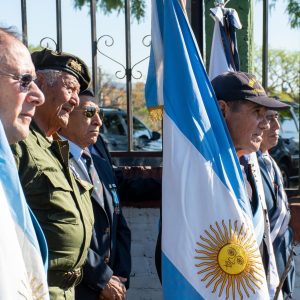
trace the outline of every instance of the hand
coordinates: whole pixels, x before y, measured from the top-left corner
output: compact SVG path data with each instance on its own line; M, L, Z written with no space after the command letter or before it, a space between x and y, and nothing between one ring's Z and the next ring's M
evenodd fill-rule
M101 292L99 298L99 300L125 300L126 288L124 284L127 280L127 279L123 277L113 276L111 278L105 287Z

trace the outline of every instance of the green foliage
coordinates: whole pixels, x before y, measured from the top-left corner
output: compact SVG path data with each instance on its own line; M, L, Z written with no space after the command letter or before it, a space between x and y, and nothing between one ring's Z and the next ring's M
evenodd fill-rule
M299 0L287 0L287 4L286 13L288 14L291 28L300 28L300 4ZM270 8L272 8L276 6L276 2L279 0L272 0L271 5L270 3Z
M290 18L291 27L294 28L300 28L300 4L299 0L289 0L288 6L287 7L287 11Z
M280 97L281 99L299 101L300 81L300 55L299 51L293 51L270 49L268 55L269 53L268 68L269 66L268 87L268 93L271 95ZM255 73L261 81L262 75L262 49L255 49L254 62L254 67Z
M28 48L30 53L37 51L42 50L42 47L40 46L35 46L31 44L28 46Z
M116 11L119 13L124 10L125 6L125 1L123 0L96 0L96 2L98 6L104 13L105 14L109 14L114 11ZM139 22L144 18L145 14L146 5L145 4L145 0L131 0L131 13L137 20ZM74 4L75 8L81 9L84 5L90 5L90 1L88 0L74 0Z

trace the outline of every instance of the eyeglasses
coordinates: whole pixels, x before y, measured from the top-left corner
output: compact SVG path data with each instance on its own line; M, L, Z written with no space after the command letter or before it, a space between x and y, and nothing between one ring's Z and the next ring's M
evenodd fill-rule
M84 116L88 118L93 118L96 113L98 114L101 121L103 120L104 116L103 110L101 108L94 106L86 106L81 109L73 109L76 111L83 111Z
M9 77L13 78L13 79L18 81L20 85L20 91L23 92L28 92L30 84L36 80L37 79L36 76L34 76L28 73L19 75L12 74L4 71L0 71L0 75Z

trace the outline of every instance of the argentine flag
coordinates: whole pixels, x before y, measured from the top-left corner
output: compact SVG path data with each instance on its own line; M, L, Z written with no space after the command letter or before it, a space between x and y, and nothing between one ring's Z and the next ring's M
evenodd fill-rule
M215 19L215 24L212 42L209 70L209 76L210 80L225 72L237 70L239 72L239 57L237 47L236 30L242 28L237 12L233 9L218 6L214 8L210 9L210 15ZM264 224L265 222L264 218L268 218L267 209L259 165L258 164L256 153L254 152L248 155L248 163L251 164L252 172L256 174L254 178L257 193L261 203L261 210L258 210L253 219L257 241L261 241L265 232ZM270 230L268 230L267 235L269 235L265 240L268 245L268 258L269 256L267 281L270 299L274 298L279 282L279 278L270 234ZM282 299L281 293L277 299ZM230 37L225 33L229 31ZM225 22L225 15L228 22ZM226 26L228 30L224 30Z
M5 134L2 124L0 119L0 208L0 290L0 299L38 299L45 300L49 299L49 295L46 275L47 257L47 247L45 238L34 216L30 210L26 202L20 183L14 159Z
M162 215L162 278L164 299L269 299L265 275L253 228L250 205L247 197L240 167L232 144L202 62L198 48L186 17L178 0L152 0L152 48L149 69L156 72L148 74L146 99L154 100L155 95L163 97L158 101L163 101L164 110L163 123L163 192ZM160 33L159 37L153 35Z

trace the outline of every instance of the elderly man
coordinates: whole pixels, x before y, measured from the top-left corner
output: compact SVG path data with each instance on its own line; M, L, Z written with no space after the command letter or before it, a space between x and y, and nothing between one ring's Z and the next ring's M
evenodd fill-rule
M59 53L46 49L32 53L32 57L37 73L37 84L45 96L45 104L38 108L32 122L28 139L17 144L12 148L18 165L20 178L28 203L36 215L45 233L49 249L49 260L48 281L51 299L74 299L74 285L80 281L82 274L82 267L86 259L91 237L93 222L93 214L90 196L91 185L80 180L69 167L69 144L60 140L55 132L61 128L67 126L70 114L74 108L78 106L79 101L78 94L80 89L85 90L91 80L86 66L78 57L63 52Z
M128 281L131 267L130 244L131 234L122 213L116 189L116 179L112 168L109 162L102 157L90 153L88 146L96 143L102 124L102 115L91 90L86 90L80 94L80 104L70 115L70 119L67 127L60 130L60 134L69 140L70 146L72 168L74 168L80 178L90 182L94 184L94 190L92 194L92 199L95 221L91 245L88 254L88 258L83 270L83 276L82 281L76 288L76 299L80 300L91 299L111 299L120 300L125 298L126 288L125 286Z
M283 181L280 170L273 158L269 155L268 150L277 145L278 141L280 125L278 120L279 116L277 111L271 110L267 110L267 118L270 123L270 129L264 131L263 137L260 148L257 154L261 173L270 224L271 236L280 282L280 286L285 297L290 296L293 290L295 273L292 244L293 238L292 230L289 226L289 222L291 217L288 205L288 200L284 190Z
M0 297L4 299L17 299L21 292L26 297L34 296L41 299L48 299L48 290L44 265L47 261L47 247L44 236L35 218L27 205L20 185L14 160L8 144L15 143L27 137L29 133L29 126L37 106L44 104L44 96L35 83L35 70L28 50L18 39L18 34L8 28L0 28L0 146L0 194L1 209L0 224L1 249L0 286ZM9 208L14 213L10 214Z
M253 75L242 72L228 72L218 76L211 81L222 113L226 123L238 157L245 168L246 186L250 203L252 208L254 227L269 287L270 295L275 295L275 288L272 281L271 275L275 274L274 278L278 279L276 275L277 269L273 270L272 258L269 257L273 252L270 237L270 230L265 206L260 199L257 187L260 183L255 180L259 176L254 173L260 171L253 168L253 164L249 164L241 161L245 156L258 151L262 141L263 132L270 128L266 115L267 109L281 109L287 107L284 103L268 97L263 88Z

